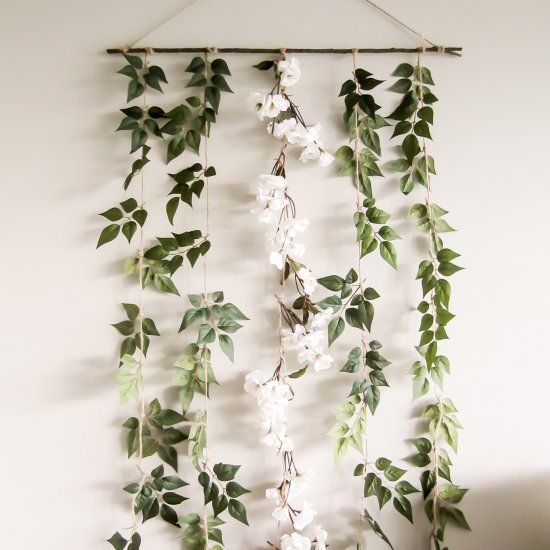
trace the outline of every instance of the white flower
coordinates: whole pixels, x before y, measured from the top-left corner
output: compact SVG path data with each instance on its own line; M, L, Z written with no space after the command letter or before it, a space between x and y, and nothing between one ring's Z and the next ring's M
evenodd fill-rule
M283 329L282 333L283 335L282 340L282 344L285 349L295 349L299 344L302 338L306 333L305 329L301 324L296 324L293 332L288 329Z
M278 122L271 122L268 126L268 131L276 138L280 139L285 138L296 128L297 122L295 118L289 118L277 123Z
M288 60L282 60L278 62L277 69L281 76L281 85L285 87L289 87L294 85L299 79L301 75L301 71L298 59L293 57Z
M333 308L329 307L323 311L315 314L312 319L311 324L311 328L315 330L321 330L325 328L328 324L334 312Z
M259 111L261 108L264 102L266 95L265 93L257 92L251 92L248 97L248 102L253 109L257 111Z
M316 372L323 370L329 369L334 361L333 357L328 354L321 354L317 355L313 362L313 367Z
M265 190L283 190L288 186L284 177L268 174L261 174L260 177L260 187Z
M313 476L314 471L310 468L306 468L302 471L298 471L295 476L294 474L290 479L291 483L290 487L289 496L296 496L307 488Z
M298 533L294 532L291 534L286 534L282 536L281 541L281 550L311 550L311 541L306 537Z
M334 156L326 151L323 151L320 155L319 160L320 161L318 161L321 166L326 167L332 164L334 160Z
M316 543L316 550L326 550L326 546L325 544L327 540L328 536L327 532L319 525L313 525L313 538Z
M274 518L281 523L285 523L289 521L290 517L288 507L284 506L279 506L273 511L272 516Z
M292 440L287 436L285 436L281 443L280 450L288 452L290 452L294 450L294 444Z
M293 524L295 529L302 530L313 521L313 517L318 513L312 509L310 504L306 501L303 505L302 509L295 519Z
M292 238L299 234L303 233L309 224L309 218L304 218L299 220L295 218L289 218L281 224L281 228L286 234L288 236Z
M299 158L299 160L305 163L310 160L320 159L321 152L319 146L315 143L311 143L304 148Z
M246 392L254 396L257 396L261 387L267 382L269 378L268 374L259 370L256 370L246 375L245 380L244 388Z
M276 251L272 251L270 255L269 262L280 270L282 270L284 265L284 257L281 253Z
M262 121L265 117L270 118L274 118L278 116L281 112L285 111L289 108L290 104L288 100L281 95L272 95L270 94L264 98L261 106L258 111L258 116Z
M310 270L305 267L303 267L298 270L297 275L302 282L304 289L305 295L311 296L315 290L317 286L317 281Z
M321 127L319 123L313 126L305 127L303 125L299 125L293 130L288 133L286 137L289 143L299 145L303 147L306 147L313 144L318 141Z

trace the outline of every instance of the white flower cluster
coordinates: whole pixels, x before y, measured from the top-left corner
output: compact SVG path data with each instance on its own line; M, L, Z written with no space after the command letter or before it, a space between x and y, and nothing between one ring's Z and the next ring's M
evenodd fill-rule
M319 138L321 126L317 124L307 127L295 117L294 111L290 117L280 121L272 120L268 126L268 130L274 137L285 140L290 144L296 144L303 148L300 159L303 163L311 160L317 160L321 166L329 166L334 161L334 157L326 151ZM280 114L288 111L291 105L284 93L284 88L292 86L298 81L301 75L301 71L297 57L289 60L280 60L277 65L277 70L283 90L283 94L253 92L250 97L250 101L257 113L260 120L277 118Z
M332 307L314 315L308 328L300 324L295 325L294 330L284 329L282 341L283 347L287 350L293 350L297 351L297 360L302 365L312 366L316 372L325 370L331 367L334 360L331 355L324 353L324 349L323 342L325 338L325 330L332 316L333 312Z
M297 532L283 535L281 539L281 550L326 550L327 546L325 545L328 536L326 531L319 525L315 525L313 528L312 540L309 538Z
M287 409L288 401L293 397L289 386L283 382L277 379L270 378L268 374L259 370L256 370L246 375L244 388L246 392L256 397L261 416L261 426L263 434L259 441L266 445L284 451L292 451L294 447L293 443L287 435Z

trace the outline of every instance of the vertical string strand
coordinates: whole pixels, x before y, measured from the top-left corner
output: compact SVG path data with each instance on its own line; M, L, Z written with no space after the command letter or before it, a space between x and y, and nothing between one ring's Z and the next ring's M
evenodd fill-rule
M436 550L436 534L438 521L437 514L437 503L439 496L439 449L438 440L442 419L442 397L437 384L434 384L434 391L439 412L433 439L434 479L435 484L434 489L434 495L432 509L432 516L429 546L430 550ZM436 254L434 247L433 222L431 216L431 179L429 169L427 150L427 140L423 136L422 145L425 165L426 181L426 190L425 203L430 223L429 246L428 252L430 260L434 267L434 274L437 274ZM422 108L424 105L424 98L421 51L417 55L417 68L420 92L419 97ZM436 319L436 311L434 290L432 290L430 298L430 306L433 318Z
M208 468L208 413L209 390L208 377L208 349L204 344L201 353L201 358L204 376L204 427L205 439L203 472ZM210 230L209 177L205 175L206 206L205 204L205 238L208 238ZM207 254L202 255L203 279L203 293L205 302L207 302L208 291L207 280ZM208 142L210 131L210 124L207 120L205 124L204 155L204 170L207 171L208 167ZM207 503L203 504L203 516L205 539L205 549L208 549L209 543L207 508ZM204 52L205 68L205 74L207 81L209 76L208 69L208 52ZM206 94L204 102L206 103Z
M144 296L143 279L144 249L144 233L143 224L139 224L138 278L139 284L139 294L138 303L139 313L137 318L140 344L138 363L139 405L138 438L138 450L137 467L140 473L140 481L139 483L140 491L144 483L146 476L143 466L143 429L146 416L145 409L144 364L145 359L144 346L145 342L143 328L143 322L144 318L143 309ZM143 166L140 171L140 189L139 206L143 211L145 203L145 178L144 173L145 167ZM135 511L135 500L140 492L139 490L135 496L132 505L133 524L132 525L132 535L137 531L137 515ZM147 83L144 83L143 102L143 109L146 110L147 104ZM147 67L148 61L148 54L144 53L144 66Z
M357 104L354 107L354 118L355 130L354 145L355 167L356 207L356 211L361 211L362 200L359 188L360 174L360 148L359 125L359 108ZM358 544L362 545L363 529L363 511L365 499L363 483L366 470L368 465L367 422L367 415L364 402L363 409L365 412L363 438L363 475L361 479L360 489L361 493L359 521L358 536ZM365 360L365 356L367 352L367 346L364 331L361 331L361 340L363 373L366 380L368 377L367 366ZM361 241L358 244L358 255L357 268L360 292L364 293L361 265ZM353 69L353 77L359 94L359 84L356 77L357 63L357 49L352 49ZM366 550L366 540L365 542L364 550Z

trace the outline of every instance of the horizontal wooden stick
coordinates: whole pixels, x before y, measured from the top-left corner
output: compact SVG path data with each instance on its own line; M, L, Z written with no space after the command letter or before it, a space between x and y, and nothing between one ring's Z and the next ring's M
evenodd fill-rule
M426 52L435 53L443 53L456 56L461 56L462 47L432 46L434 47L401 48L397 47L391 48L310 48L227 48L201 47L159 48L148 48L144 47L130 48L111 48L106 50L108 54L137 53L145 53L149 52L160 53L203 53L207 52L218 53L272 54L278 54L283 50L287 53L340 54L351 54L354 50L358 53L371 53L375 54L388 53L422 53Z

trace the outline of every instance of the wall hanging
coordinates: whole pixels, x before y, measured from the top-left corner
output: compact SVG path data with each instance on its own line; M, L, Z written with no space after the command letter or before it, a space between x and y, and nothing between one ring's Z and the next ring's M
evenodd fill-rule
M118 130L128 132L132 164L122 186L121 202L100 214L106 220L97 244L98 248L120 237L138 250L125 261L124 274L135 281L135 292L121 304L122 320L112 325L121 335L117 376L121 403L135 402L136 414L124 421L128 457L136 464L135 477L127 481L130 527L117 530L107 541L117 550L142 548L141 525L156 517L181 537L185 548L219 550L224 547L223 526L228 521L239 522L246 530L248 490L238 482L240 465L224 463L209 429L208 405L219 365L212 364L212 346L219 346L230 363L234 360L233 334L251 321L222 291L210 288L207 257L216 240L210 229L211 194L216 193L216 171L208 149L224 94L231 93L229 62L219 54L264 54L252 68L266 91L254 92L249 100L261 127L277 140L278 154L270 172L259 176L255 216L267 230L270 265L280 286L271 311L276 318L278 346L272 350L273 366L270 370L249 369L243 389L255 399L258 409L258 439L280 458L281 472L265 472L272 484L264 496L273 504L272 518L284 531L281 537L266 541L264 547L283 550L336 549L304 492L313 474L291 438L293 401L301 399L292 383L302 376L333 376L349 380L349 391L332 409L335 424L326 427L333 439L336 462L349 451L358 458L348 481L357 495L355 550L365 549L368 531L392 547L392 534L373 518L388 502L405 520L414 523L412 499L421 498L431 527L414 531L429 549L446 550L446 526L470 529L458 505L467 491L452 481L450 450L457 452L458 410L444 393L443 382L451 363L442 353L451 314L449 277L461 269L455 262L460 255L443 244L442 233L454 231L446 220L447 210L432 201L432 178L437 172L428 148L434 117L434 79L423 63L425 53L460 56L461 48L436 45L371 1L367 2L413 33L422 41L418 48L160 48L133 47L148 34L127 47L106 50L124 57L125 63L118 72L127 78L126 106ZM414 396L425 400L420 418L424 433L410 439L411 455L406 461L370 453L370 424L389 385L384 372L391 364L376 336L375 304L384 298L369 284L369 261L383 260L389 270L398 268L398 249L407 246L390 223L390 205L379 205L372 181L384 177L380 129L393 125L392 142L398 140L401 157L383 164L399 175L399 190L408 195L419 185L425 194L421 202L410 205L410 214L426 237L425 257L418 264L420 336L411 370ZM357 194L346 215L355 229L356 254L345 271L318 276L299 237L310 225L293 194L294 177L287 165L287 152L298 148L300 160L328 167L336 160L341 175L354 186ZM300 60L291 54L349 54L351 77L341 85L343 128L349 140L333 153L322 143L320 124L306 125L307 104L298 101L299 92L288 92L301 78ZM170 408L146 389L149 343L163 342L155 322L148 314L148 293L156 291L174 295L173 307L181 311L181 355L173 358L173 385L179 390L179 408ZM389 89L399 95L394 105L381 105L377 93L388 84L359 64L359 53L417 53L417 64L399 63ZM188 77L184 102L173 105L156 105L169 83L164 70L151 59L157 53L196 53L184 66ZM171 184L162 200L145 200L151 189L145 170L152 146L162 148ZM202 269L202 288L178 288L174 276L180 269ZM328 350L344 331L352 331L355 344L342 358ZM147 230L147 220L163 212L166 219L166 236L157 237ZM204 212L202 225L189 227L184 211L199 204ZM189 460L197 473L186 481L177 474L180 461ZM203 504L195 509L185 501L200 490ZM184 150L197 156L193 163L181 166Z

